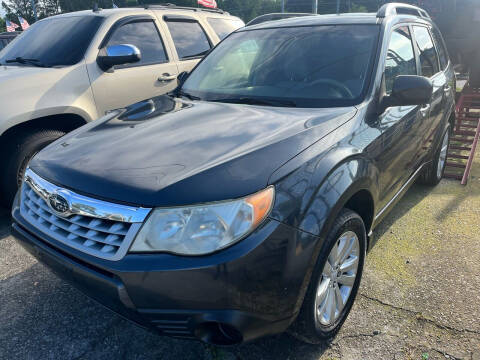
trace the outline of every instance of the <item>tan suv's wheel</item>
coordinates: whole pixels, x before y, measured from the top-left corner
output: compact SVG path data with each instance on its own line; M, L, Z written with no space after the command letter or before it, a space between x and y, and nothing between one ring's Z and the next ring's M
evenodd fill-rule
M300 312L290 331L294 336L305 342L314 344L330 339L338 332L346 318L352 306L357 293L361 278L366 251L366 231L362 218L356 213L348 209L343 209L336 220L326 239L319 256Z
M25 170L31 158L43 148L66 133L56 130L45 130L39 131L37 130L14 135L12 138L8 138L2 146L2 154L4 154L4 159L2 159L2 170L3 174L0 178L0 201L2 205L10 207L17 190L22 181Z

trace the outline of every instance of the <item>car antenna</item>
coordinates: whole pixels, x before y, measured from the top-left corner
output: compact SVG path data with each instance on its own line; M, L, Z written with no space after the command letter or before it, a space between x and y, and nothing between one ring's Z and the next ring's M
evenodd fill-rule
M95 1L93 7L92 11L94 12L98 12L102 9L98 7L98 3L96 2Z

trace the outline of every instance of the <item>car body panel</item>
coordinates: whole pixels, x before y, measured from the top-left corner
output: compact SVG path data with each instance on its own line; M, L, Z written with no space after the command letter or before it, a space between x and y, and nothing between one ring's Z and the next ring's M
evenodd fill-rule
M0 105L2 120L0 124L0 134L15 125L35 118L58 114L71 113L79 115L87 121L95 119L97 115L95 104L88 77L85 70L85 63L81 62L71 67L61 68L47 68L12 66L0 66ZM22 96L12 96L18 92Z
M32 160L30 167L41 176L53 182L93 196L144 206L172 206L215 201L245 196L265 188L272 172L298 153L352 118L356 111L353 107L329 109L302 109L184 101L162 96L126 109L123 113L106 121L99 120L95 124L65 137L50 146ZM193 195L187 191L193 188L197 189ZM158 133L164 134L159 140Z

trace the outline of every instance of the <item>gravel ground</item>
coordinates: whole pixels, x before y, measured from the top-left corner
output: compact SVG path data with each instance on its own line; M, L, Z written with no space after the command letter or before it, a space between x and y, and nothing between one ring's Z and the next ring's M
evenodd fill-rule
M468 186L462 187L458 182L445 180L433 190L417 185L412 188L374 233L379 241L368 257L359 295L351 313L344 326L332 343L319 346L306 345L285 334L234 347L218 348L199 343L160 337L146 332L106 310L55 276L25 252L9 235L9 216L7 211L0 209L0 359L193 359L461 359L480 360L480 160L478 156Z

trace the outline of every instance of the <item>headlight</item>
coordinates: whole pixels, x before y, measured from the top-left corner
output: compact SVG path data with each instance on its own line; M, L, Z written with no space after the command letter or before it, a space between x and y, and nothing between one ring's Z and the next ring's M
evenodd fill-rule
M273 203L274 193L274 187L269 187L244 199L194 206L171 208L167 209L163 208L154 209L146 221L136 238L129 252L169 252L184 255L204 255L226 247L239 240L258 226L270 212Z

